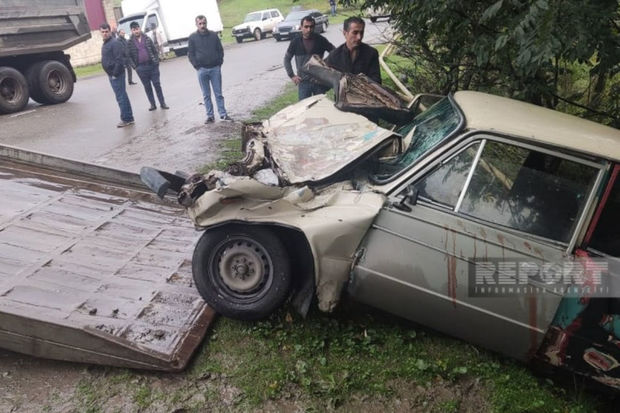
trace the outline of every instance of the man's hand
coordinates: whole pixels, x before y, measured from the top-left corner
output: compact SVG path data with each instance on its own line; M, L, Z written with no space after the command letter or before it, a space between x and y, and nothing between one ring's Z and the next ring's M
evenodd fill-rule
M298 76L294 76L292 77L291 78L291 79L295 85L299 85L299 83L300 83L302 79Z

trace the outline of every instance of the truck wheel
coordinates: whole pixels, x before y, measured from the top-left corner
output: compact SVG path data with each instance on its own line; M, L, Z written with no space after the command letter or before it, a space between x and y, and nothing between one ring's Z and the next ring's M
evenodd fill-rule
M262 34L260 29L258 28L256 28L253 33L254 35L255 40L258 41L262 38Z
M290 262L284 246L278 237L267 229L254 227L228 226L209 230L200 238L194 252L192 262L193 277L198 291L208 304L217 312L227 317L244 320L253 320L267 317L285 301L289 294L291 286Z
M28 67L25 73L25 77L29 88L30 98L39 103L45 103L41 95L38 78L39 76L41 66L43 62L38 62Z
M25 78L20 72L13 68L9 67L0 67L0 113L12 113L20 111L25 108L28 102L29 96L28 84Z
M41 103L52 104L56 104L65 102L72 96L74 84L73 78L69 69L63 64L54 60L50 60L39 63L41 64L35 65L38 69L32 75L36 77L38 88L35 89Z
M244 38L239 37L235 37L237 43L242 43L243 39Z

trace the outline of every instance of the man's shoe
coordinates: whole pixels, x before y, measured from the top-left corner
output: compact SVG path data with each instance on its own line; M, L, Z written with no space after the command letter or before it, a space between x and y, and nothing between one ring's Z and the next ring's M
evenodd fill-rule
M129 126L135 123L134 120L130 120L132 121L121 121L121 122L117 124L117 128L122 128L128 126Z
M215 121L214 117L208 117L204 123L207 124L214 123Z
M233 119L229 116L227 115L220 118L223 121L233 121Z
M165 109L165 110L169 109L169 106L165 105L167 104L163 104L159 107L161 107L161 109Z
M135 82L129 82L129 85L134 85L138 83Z
M152 111L156 110L156 106L154 105L153 105L147 110Z

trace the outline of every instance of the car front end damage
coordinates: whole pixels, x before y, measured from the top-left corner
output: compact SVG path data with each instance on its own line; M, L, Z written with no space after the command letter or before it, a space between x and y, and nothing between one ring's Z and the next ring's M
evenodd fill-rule
M196 226L207 231L211 228L237 224L256 225L262 228L282 227L284 236L292 230L302 235L311 255L314 270L312 274L321 311L333 310L347 281L355 250L385 200L385 195L376 191L361 180L352 179L357 165L381 151L399 151L400 136L378 126L360 115L338 111L326 96L314 96L288 108L261 124L245 125L242 142L247 155L242 160L232 163L226 171L214 171L188 179L178 193L179 202L184 205ZM311 295L303 300L306 311Z

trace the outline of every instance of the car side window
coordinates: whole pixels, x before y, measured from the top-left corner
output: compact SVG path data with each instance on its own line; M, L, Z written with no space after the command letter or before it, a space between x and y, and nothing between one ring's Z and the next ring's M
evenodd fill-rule
M617 176L609 196L600 216L595 230L591 238L589 246L596 250L614 257L620 257L620 176Z
M475 143L448 160L443 162L421 180L416 183L415 187L419 192L418 197L422 200L428 201L452 209L456 206L459 196L465 184L467 176L472 166L475 156L480 144Z
M271 11L271 14L272 18L277 18L278 16L278 12L274 11Z
M588 194L597 176L598 169L578 162L537 151L496 141L486 141L481 155L457 212L497 224L560 242L568 242Z

